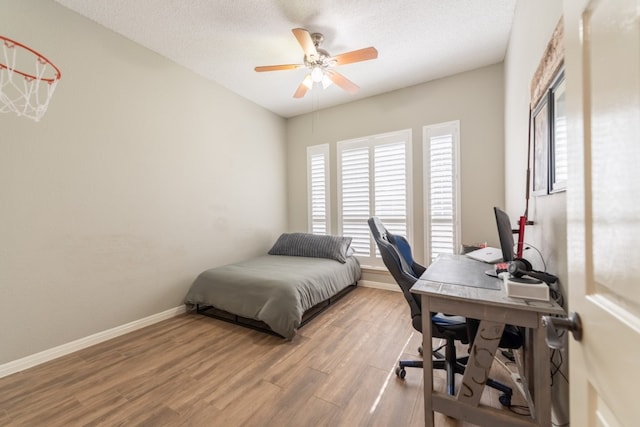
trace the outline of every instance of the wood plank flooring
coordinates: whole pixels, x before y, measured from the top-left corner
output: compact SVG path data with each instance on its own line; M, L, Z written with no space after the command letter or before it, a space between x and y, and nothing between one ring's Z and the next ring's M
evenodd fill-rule
M417 359L421 336L411 328L408 307L401 293L368 288L358 288L300 330L294 340L290 341L196 314L184 314L16 374L0 379L0 426L340 426L423 426L422 371L409 368L404 382L394 374L397 358ZM484 391L482 402L500 408L497 392ZM436 419L439 426L469 426L437 414ZM494 364L495 378L508 382L504 369ZM436 388L444 390L444 371L436 371Z

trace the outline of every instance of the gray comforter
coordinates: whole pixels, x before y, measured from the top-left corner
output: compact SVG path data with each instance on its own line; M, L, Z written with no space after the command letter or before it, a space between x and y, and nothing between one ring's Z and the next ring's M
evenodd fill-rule
M301 322L303 313L314 305L331 297L343 289L359 280L361 275L359 263L355 257L349 257L344 264L332 259L276 255L265 255L242 262L210 269L200 274L192 285L185 299L186 304L212 305L216 308L241 316L265 322L275 332L289 339L293 338Z

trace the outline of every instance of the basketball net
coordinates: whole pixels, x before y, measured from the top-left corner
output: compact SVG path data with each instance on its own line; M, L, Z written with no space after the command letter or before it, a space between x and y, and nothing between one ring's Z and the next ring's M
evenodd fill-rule
M45 113L61 76L60 72L53 64L40 54L21 44L0 36L0 41L2 45L2 56L0 56L0 113L13 113L39 121ZM32 64L32 70L23 71L16 69L16 64L22 65L27 64ZM52 72L56 74L51 76Z

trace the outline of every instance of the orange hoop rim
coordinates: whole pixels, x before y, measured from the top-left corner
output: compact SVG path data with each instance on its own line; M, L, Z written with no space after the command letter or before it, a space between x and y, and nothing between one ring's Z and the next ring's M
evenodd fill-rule
M17 46L22 48L34 54L38 59L41 63L45 63L51 66L55 70L56 74L53 78L40 78L39 80L46 82L50 84L61 79L61 73L57 66L51 62L48 58L31 48L21 43L4 36L0 35L0 40L2 40L5 45L10 48ZM38 77L25 72L23 72L14 68L10 70L28 79L38 80ZM7 65L0 63L0 69L10 69ZM8 46L7 43L14 45L15 46Z

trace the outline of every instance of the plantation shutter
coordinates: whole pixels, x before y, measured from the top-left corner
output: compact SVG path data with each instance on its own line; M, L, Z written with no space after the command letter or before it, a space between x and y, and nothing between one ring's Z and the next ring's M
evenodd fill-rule
M409 219L409 203L408 194L409 172L408 150L411 138L411 131L401 131L367 138L340 142L338 146L340 161L339 169L340 191L339 197L340 203L339 211L341 231L343 235L352 237L352 247L356 250L356 254L364 265L382 265L381 259L367 222L370 217L377 216L391 232L407 236Z
M375 175L374 194L375 206L374 215L380 218L383 223L391 233L406 236L407 232L406 222L407 214L407 186L406 178L407 174L405 146L404 142L375 146L375 162L374 171Z
M455 254L459 246L458 201L458 170L457 147L458 121L446 124L425 127L425 168L428 178L428 182L425 188L428 193L426 198L427 202L427 249L428 255L432 262L439 254Z
M432 259L441 254L454 254L454 236L453 232L454 222L454 215L453 160L452 139L450 134L431 138L430 167L431 172L430 191L431 243Z
M346 149L342 151L342 226L342 235L353 237L351 247L355 249L357 256L371 256L371 245L367 221L370 215L370 182L369 147L361 147L363 148Z
M329 207L329 181L328 144L317 146L309 147L307 155L308 167L309 232L315 234L330 234Z

